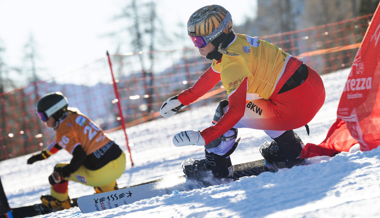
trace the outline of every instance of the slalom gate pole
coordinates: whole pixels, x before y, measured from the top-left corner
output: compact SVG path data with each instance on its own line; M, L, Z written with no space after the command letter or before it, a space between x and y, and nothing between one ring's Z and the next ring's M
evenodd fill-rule
M121 119L121 123L125 137L126 141L126 145L128 150L131 163L132 167L134 166L134 161L133 163L131 151L129 145L128 139L126 131L126 127L122 110L120 100L118 93L117 86L113 71L112 64L109 54L107 50L107 56L109 65L112 78L115 95L117 102L119 113Z

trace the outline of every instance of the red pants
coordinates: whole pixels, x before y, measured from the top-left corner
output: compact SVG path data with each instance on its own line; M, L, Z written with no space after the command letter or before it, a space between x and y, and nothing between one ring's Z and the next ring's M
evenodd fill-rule
M278 94L283 85L290 77L294 73L290 72L285 72L272 95L268 100L260 99L247 101L244 116L235 126L237 128L241 128L243 127L256 129L280 131L296 129L305 125L310 122L322 106L325 99L325 89L321 77L312 69L308 67L308 77L302 84L288 91ZM273 138L276 136L266 133Z

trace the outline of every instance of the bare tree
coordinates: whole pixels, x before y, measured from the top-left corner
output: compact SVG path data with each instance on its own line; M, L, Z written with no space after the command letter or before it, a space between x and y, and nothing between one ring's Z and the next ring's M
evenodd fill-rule
M31 83L34 90L30 93L25 93L24 90L20 90L20 97L19 95L20 103L21 113L24 114L24 118L19 120L20 128L23 132L21 137L23 140L23 146L26 153L29 153L35 151L30 149L30 148L38 143L38 140L33 137L39 133L43 132L43 127L40 122L31 122L36 115L30 107L34 108L36 103L40 97L38 83L39 79L38 72L41 68L37 67L37 60L39 59L38 48L38 44L34 38L34 37L31 33L24 47L24 72L26 75L29 83ZM31 141L27 139L33 138L34 139Z
M3 44L1 40L0 43L0 113L0 134L1 139L0 143L4 146L1 147L4 148L0 150L0 157L3 156L7 156L9 152L8 153L7 146L5 145L9 144L8 139L6 134L4 134L7 127L6 116L5 104L6 100L4 95L3 95L5 88L5 81L4 74L6 74L6 66L4 62L3 55L5 51L4 45Z
M38 93L38 85L36 84L39 79L38 77L36 63L38 57L37 48L37 43L34 38L32 34L31 34L28 39L27 43L24 46L24 66L25 64L24 71L27 76L29 81L34 84L35 90L35 96L37 100L39 98Z
M153 86L154 88L154 75L155 59L153 51L157 50L157 44L160 38L159 33L161 28L161 22L157 15L157 9L155 1L144 1L130 0L129 4L124 7L121 14L114 18L118 20L122 19L127 21L130 25L123 30L126 32L129 39L129 46L134 53L138 53L141 52L139 59L143 80L143 86L145 91L144 95L145 108L141 107L139 109L149 113L153 112L153 104L155 101Z
M10 76L12 72L17 72L19 71L15 68L8 65L4 59L4 54L6 50L5 46L1 40L0 41L0 94L11 90L17 88L16 84L11 76Z
M5 87L4 88L5 84L5 79L4 77L6 73L6 66L4 62L3 57L2 58L4 51L5 53L5 48L1 40L0 43L0 94L3 93L4 93Z
M12 146L12 141L8 134L10 133L10 127L9 123L12 111L7 109L11 107L9 97L5 92L9 91L16 88L16 86L14 82L10 76L11 73L14 69L7 64L4 58L4 54L6 50L5 46L0 39L0 142L3 149L0 150L0 157L6 157L4 158L12 157L14 149L16 149Z

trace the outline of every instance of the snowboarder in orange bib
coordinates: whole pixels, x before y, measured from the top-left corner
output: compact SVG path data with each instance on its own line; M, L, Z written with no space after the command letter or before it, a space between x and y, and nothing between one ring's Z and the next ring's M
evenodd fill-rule
M175 146L200 145L205 146L206 160L188 160L183 162L186 175L191 176L193 172L199 172L203 170L211 170L215 177L228 177L232 175L230 155L236 147L237 129L242 128L261 129L274 140L270 143L265 143L259 147L269 169L275 172L279 168L289 168L295 165L303 164L304 160L299 158L303 143L293 130L308 124L323 105L325 98L325 91L323 83L319 75L312 69L277 46L259 38L232 32L232 16L224 7L217 5L210 5L201 8L192 14L187 24L188 34L201 55L213 61L211 66L197 81L192 87L173 97L164 102L160 111L162 116L167 117L171 116L209 91L221 80L228 96L228 100L221 101L217 108L212 125L201 131L187 130L174 135L173 142Z
M60 163L55 166L53 172L48 178L51 185L51 195L46 195L41 197L43 205L53 210L69 209L71 205L68 193L68 182L69 180L93 187L97 193L110 191L118 189L116 181L124 172L126 165L126 158L125 154L118 145L107 137L104 132L87 117L76 110L68 107L68 100L59 92L47 94L40 99L37 104L37 112L42 121L50 128L53 128L56 132L55 140L44 150L39 154L35 155L28 159L27 163L32 164L37 161L43 160L55 153L63 148L73 156L70 163Z

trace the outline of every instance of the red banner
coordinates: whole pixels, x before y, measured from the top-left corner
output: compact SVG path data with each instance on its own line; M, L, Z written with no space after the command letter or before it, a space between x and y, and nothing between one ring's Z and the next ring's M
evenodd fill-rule
M344 151L348 151L354 144L359 143L362 151L367 151L376 148L380 145L380 91L379 87L380 81L380 15L379 5L368 28L360 48L357 53L354 61L339 103L336 122L331 126L326 138L321 144L317 145L308 143L303 149L302 154L302 158L325 155L332 156L337 153Z

